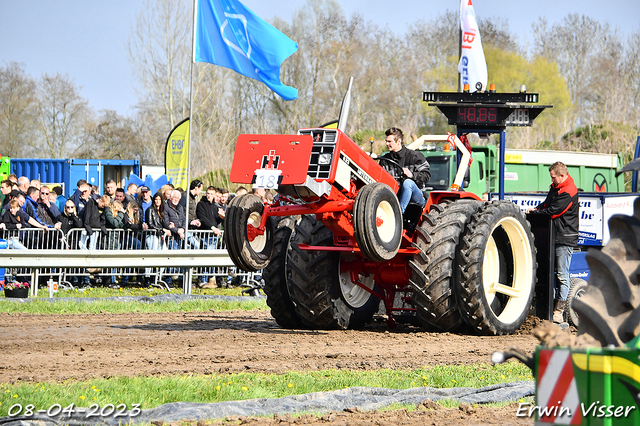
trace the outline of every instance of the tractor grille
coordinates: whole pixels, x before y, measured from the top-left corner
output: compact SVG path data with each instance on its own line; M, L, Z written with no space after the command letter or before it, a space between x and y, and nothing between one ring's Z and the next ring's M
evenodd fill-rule
M330 175L333 159L337 134L336 130L330 129L310 129L308 130L301 130L299 134L307 135L311 135L314 141L308 171L308 176L315 179L328 179Z

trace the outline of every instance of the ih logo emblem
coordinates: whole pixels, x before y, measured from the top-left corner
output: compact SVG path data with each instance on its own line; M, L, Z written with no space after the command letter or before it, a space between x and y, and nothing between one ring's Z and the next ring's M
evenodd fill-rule
M266 169L277 169L280 160L280 156L275 154L275 150L270 150L268 155L263 155L262 161L261 168Z
M282 170L277 169L280 161L280 156L275 154L275 150L270 150L268 155L263 155L260 169L255 170L255 174L252 180L253 188L261 188L273 190L276 190L282 179Z

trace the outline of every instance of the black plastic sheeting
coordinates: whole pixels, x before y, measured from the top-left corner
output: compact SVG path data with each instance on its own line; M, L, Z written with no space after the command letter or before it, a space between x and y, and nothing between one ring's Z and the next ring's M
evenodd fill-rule
M136 416L125 415L121 416L94 417L86 418L86 414L76 413L72 416L63 416L49 417L40 413L30 417L21 416L0 418L0 424L15 426L22 425L39 425L43 426L60 425L108 425L149 423L153 421L176 422L186 419L195 421L199 420L220 419L229 416L269 416L276 413L281 414L308 413L319 414L331 411L342 411L348 408L357 408L363 411L379 409L395 403L416 405L428 398L434 401L443 400L453 400L471 404L510 401L534 395L534 381L520 381L478 388L452 388L440 389L425 387L402 390L371 387L356 387L325 392L319 392L273 399L257 399L211 403L195 403L181 402L164 404L155 408L143 410Z
M88 303L98 301L105 301L144 302L152 303L157 302L181 302L191 300L205 299L214 300L239 301L245 301L254 299L266 299L266 296L233 296L211 295L196 295L174 294L168 293L154 296L125 296L103 297L65 297L43 298L7 298L2 300L10 301L17 303L28 303L36 300L40 301L59 302L69 302L74 301L80 303Z

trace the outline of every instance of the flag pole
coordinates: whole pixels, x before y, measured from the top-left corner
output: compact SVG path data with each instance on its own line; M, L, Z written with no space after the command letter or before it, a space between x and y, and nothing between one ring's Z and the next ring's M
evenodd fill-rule
M187 240L186 232L189 228L191 218L189 218L190 191L191 175L191 147L192 143L193 111L194 98L193 81L195 62L195 45L196 23L197 0L194 0L193 7L193 16L192 25L193 29L192 34L192 57L190 73L190 99L189 120L188 143L187 181L187 187L185 192L187 195L185 209L185 244Z

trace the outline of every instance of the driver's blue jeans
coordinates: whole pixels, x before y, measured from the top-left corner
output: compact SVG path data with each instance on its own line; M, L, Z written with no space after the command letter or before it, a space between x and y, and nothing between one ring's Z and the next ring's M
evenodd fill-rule
M414 181L410 179L405 179L398 193L398 197L400 204L402 213L404 213L409 202L412 201L423 206L425 203L425 199L423 194Z

